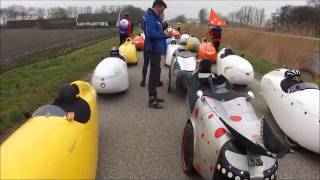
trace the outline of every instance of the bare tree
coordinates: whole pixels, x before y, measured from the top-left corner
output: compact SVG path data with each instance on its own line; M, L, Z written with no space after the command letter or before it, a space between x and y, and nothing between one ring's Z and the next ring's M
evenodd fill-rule
M86 6L84 9L85 12L83 13L90 14L91 14L93 10L91 6Z
M249 6L245 6L243 7L242 7L237 11L229 13L227 18L228 22L232 22L233 23L242 25L251 26L260 25L263 21L265 17L265 12L263 8L261 9L256 8L256 7Z
M175 19L175 21L184 23L185 21L186 23L186 18L184 14L180 15L178 15Z
M46 12L46 9L44 8L37 8L36 11L36 13L38 17L38 19L43 19Z
M62 18L67 16L67 14L66 9L65 9L61 7L51 7L53 8L49 8L48 11L48 15L49 15L54 18Z
M307 3L308 5L313 7L316 8L320 8L320 0L308 0Z
M95 13L104 13L108 12L107 6L106 5L102 5L100 8L96 8Z
M25 16L26 8L20 5L12 5L8 7L7 10L7 15L9 20L15 20L20 16Z
M202 10L201 8L198 14L199 20L200 18L200 23L207 23L208 21L208 10L206 8L202 8Z
M67 17L71 18L75 18L77 16L78 12L78 8L75 6L69 6L68 8L67 6L66 14L67 12Z

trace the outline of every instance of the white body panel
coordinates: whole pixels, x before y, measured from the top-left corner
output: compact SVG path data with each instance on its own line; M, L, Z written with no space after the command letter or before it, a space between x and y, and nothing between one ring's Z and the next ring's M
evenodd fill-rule
M167 48L166 54L165 65L170 66L171 66L171 64L173 57L174 52L181 46L177 44L169 44Z
M239 97L228 101L222 102L206 96L204 102L198 99L189 118L193 126L194 138L194 146L193 165L198 173L205 179L212 179L215 171L217 171L218 159L220 152L220 150L233 136L219 118L220 117L245 137L255 143L262 144L261 129L261 120L257 118L254 110L250 102L246 101L246 97ZM263 160L264 165L256 168L257 169L250 169L248 162L249 156L239 154L235 153L235 157L227 156L231 159L227 159L232 166L242 170L249 171L251 175L263 176L263 171L271 168L275 163L276 159L265 156L258 155L258 157ZM219 129L223 129L227 131L219 137L214 137L218 130ZM233 115L241 117L240 121L231 120Z
M222 58L221 56L224 52L226 48L223 48L218 54L216 68L217 66L217 74L219 75L223 75L228 79L230 83L235 84L243 85L247 85L254 80L254 71L252 65L245 59L239 56L235 55L229 55L225 57Z
M275 120L279 126L291 139L295 141L300 145L316 153L320 153L319 140L319 103L320 93L319 89L307 89L290 93L285 93L281 88L280 83L284 78L284 74L287 69L281 69L279 70L274 70L263 76L260 83L261 89L262 94L267 104L270 109Z
M196 69L197 59L194 57L190 57L186 58L178 56L179 57L174 58L171 63L171 70L170 68L171 74L170 72L171 76L170 85L173 89L177 89L177 84L181 84L183 82L176 82L183 80L178 78L179 74L182 73L186 72L191 74Z
M93 73L91 83L98 93L115 93L124 91L128 89L129 85L129 80L127 67L127 63L119 58L115 57L108 57L103 60L98 64Z

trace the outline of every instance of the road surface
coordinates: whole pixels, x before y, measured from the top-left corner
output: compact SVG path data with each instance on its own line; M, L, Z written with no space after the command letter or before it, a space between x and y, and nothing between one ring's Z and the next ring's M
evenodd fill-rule
M142 54L139 52L139 57L138 66L128 66L130 81L130 87L127 92L114 95L99 95L98 100L100 111L100 120L99 125L100 129L99 158L97 179L202 179L199 175L188 176L184 174L181 168L180 162L181 142L183 129L187 120L186 111L186 100L184 94L170 94L167 92L168 82L168 68L164 66L164 58L161 63L162 69L161 79L164 83L163 87L158 88L158 96L165 99L164 108L163 110L148 109L148 94L146 86L143 88L139 86L141 78L141 71L143 63ZM285 179L318 180L320 176L319 155L301 148L279 160L279 179ZM256 111L259 117L265 115L267 119L279 136L283 138L283 135L275 123L270 113L267 111L266 106L259 92L259 82L257 81L246 88L239 88L243 93L249 89L253 91L256 97L253 101Z

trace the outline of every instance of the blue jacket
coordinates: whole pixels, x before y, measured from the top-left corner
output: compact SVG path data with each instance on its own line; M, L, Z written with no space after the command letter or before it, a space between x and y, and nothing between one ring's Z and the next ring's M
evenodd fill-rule
M157 16L153 9L149 8L145 14L143 18L143 23L145 38L145 50L148 51L161 54L165 54L166 52L166 38L162 28L163 24L159 16Z

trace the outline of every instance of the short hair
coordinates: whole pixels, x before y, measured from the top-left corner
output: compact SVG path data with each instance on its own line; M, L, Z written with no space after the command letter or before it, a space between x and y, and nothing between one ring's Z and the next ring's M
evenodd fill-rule
M166 9L167 7L166 3L162 0L154 0L152 7L153 8L155 8L158 4L160 6L164 6Z

